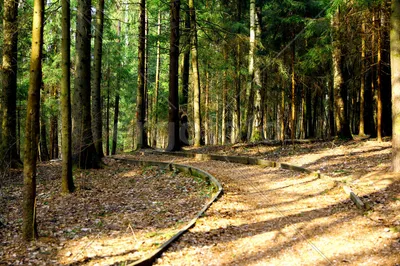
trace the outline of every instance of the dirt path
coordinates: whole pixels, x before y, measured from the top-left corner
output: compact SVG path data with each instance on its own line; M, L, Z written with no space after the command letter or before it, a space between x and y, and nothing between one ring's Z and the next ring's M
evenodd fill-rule
M219 179L224 188L224 194L206 213L204 217L157 261L157 265L397 265L400 261L399 255L400 247L398 232L393 231L378 220L369 219L357 210L338 186L334 182L324 179L318 179L314 176L285 170L235 164L227 162L207 161L196 161L192 159L175 158L170 156L142 155L141 160L160 160L193 165L209 172Z

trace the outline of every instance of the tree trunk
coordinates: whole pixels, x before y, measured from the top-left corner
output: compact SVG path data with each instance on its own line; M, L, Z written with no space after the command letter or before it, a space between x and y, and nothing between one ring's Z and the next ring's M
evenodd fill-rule
M28 241L32 240L38 236L36 222L36 170L38 137L39 133L40 91L42 80L42 68L41 63L42 57L43 35L44 0L35 0L34 5L32 31L32 43L30 67L30 75L28 96L26 125L25 134L24 163L24 185L23 208L23 238Z
M253 86L254 94L254 120L251 126L253 127L251 137L252 141L260 141L264 139L263 131L262 127L263 125L262 121L263 107L262 94L263 94L262 90L264 89L261 82L261 77L260 60L255 55L257 46L255 44L253 53L254 59L254 78L253 82L254 82ZM260 7L256 7L256 13L255 17L256 25L256 35L255 37L258 43L261 43L261 22L262 16Z
M377 84L376 82L377 88L376 86L377 94L377 138L378 142L382 142L382 96L381 79L382 71L381 73L382 61L382 43L381 22L381 12L379 9L377 20L378 24L377 25L378 29L377 34Z
M54 113L53 112L50 116L50 159L54 159L58 158L59 154L58 139L58 114ZM57 86L53 86L52 91L52 97L56 98L57 100L58 95Z
M392 170L395 172L400 172L400 0L392 0L391 28L390 35L391 47L390 45L391 62L392 96L392 115L393 124L392 148L393 146L392 155Z
M106 116L106 156L109 156L110 154L110 88L111 79L110 66L108 66L107 73L107 97Z
M181 107L183 112L187 114L188 108L189 84L190 61L190 35L191 29L190 14L190 10L188 9L185 13L185 27L184 31L185 35L184 35L183 60L182 81L182 96Z
M4 0L3 27L3 48L2 77L2 87L3 93L2 98L3 102L2 111L2 142L0 146L1 157L0 158L0 167L3 163L5 166L18 167L21 162L17 150L16 128L17 92L17 54L18 32L18 24L17 20L18 12L18 0Z
M197 36L196 19L196 15L194 5L194 0L189 0L190 24L191 32L190 30L191 42L191 64L192 68L193 88L193 94L194 100L193 104L194 114L194 146L198 148L201 144L201 116L200 103L201 99L200 88L200 79L198 63L198 43Z
M137 136L136 143L136 149L140 149L148 147L145 128L146 103L145 88L145 37L145 24L146 22L145 17L146 11L145 0L141 0L140 3L139 41L138 54L138 79L137 100L136 104L137 104L136 116L137 120L136 131Z
M209 114L209 107L210 101L209 103L210 84L209 70L207 67L206 74L205 95L205 116L204 123L205 141L205 145L210 145L210 141L209 122L210 117Z
M100 165L100 161L95 149L92 132L91 121L91 98L90 100L91 92L91 77L90 65L91 59L91 50L90 46L91 42L91 34L90 30L91 24L91 0L78 0L76 31L76 68L75 83L73 97L73 107L72 112L73 120L72 124L73 138L73 158L78 167L83 169L92 168L98 168Z
M47 161L49 161L49 154L47 146L47 117L45 113L44 109L43 107L40 113L40 146L39 144L40 151L40 159L42 162ZM46 97L44 89L42 83L41 104L43 106L45 105Z
M365 53L366 49L365 40L365 23L363 20L361 27L361 39L362 37L361 44L361 76L360 97L360 107L359 128L359 133L360 137L365 135L364 125L365 125L364 121L365 113L364 109L365 105Z
M294 141L296 132L296 100L295 89L296 85L295 80L295 41L292 42L291 61L291 121L291 127L290 125L291 133L292 145L294 145ZM292 37L294 38L295 35L293 31Z
M161 60L161 46L160 42L161 34L161 11L159 11L158 14L158 18L157 37L158 35L157 44L157 51L156 68L155 87L154 91L153 110L153 123L154 127L153 134L153 147L157 147L157 142L158 120L158 97L160 85Z
M333 59L334 83L335 111L337 133L338 137L344 139L352 139L349 123L346 115L346 111L345 100L343 96L344 92L344 80L342 70L342 49L340 27L340 13L339 8L334 15L332 23L333 29Z
M180 9L180 0L170 0L170 53L169 76L169 111L168 138L168 142L167 151L176 151L181 149L181 145L179 135L179 94L178 96L179 89L178 85L179 81L178 79L179 61L179 31Z
M116 153L118 137L118 126L119 108L119 102L120 98L118 92L115 98L115 105L114 114L113 133L113 137L112 146L111 155L115 155Z
M237 40L236 51L235 82L235 88L234 109L233 116L232 137L232 143L236 143L239 139L240 131L240 120L241 119L240 112L240 101L241 101L240 97L241 93L241 83L240 54L241 49L240 42L241 41Z
M70 57L70 46L71 42L70 29L70 0L62 0L62 63L61 96L62 135L62 193L68 193L73 192L75 188L74 186L72 172L72 128L71 109L70 68L71 64Z
M101 96L101 90L102 68L102 45L103 41L104 9L104 0L98 0L96 8L96 21L95 36L94 59L94 74L92 96L93 103L92 106L93 130L93 137L96 151L99 157L100 158L104 157L103 149L102 132L102 119Z
M244 142L248 141L248 140L251 135L251 128L253 120L252 117L253 113L254 83L254 64L255 58L254 54L255 50L255 32L256 28L255 21L256 11L255 0L250 0L250 27L249 50L249 54L248 77L247 84L246 97L247 107L244 113L243 122L241 130L241 141Z
M227 112L226 108L227 96L228 85L227 76L227 72L228 71L224 70L223 75L223 79L222 98L222 104L221 123L221 145L225 145L226 143L226 135L227 127L226 129ZM226 51L225 54L225 61L227 61Z

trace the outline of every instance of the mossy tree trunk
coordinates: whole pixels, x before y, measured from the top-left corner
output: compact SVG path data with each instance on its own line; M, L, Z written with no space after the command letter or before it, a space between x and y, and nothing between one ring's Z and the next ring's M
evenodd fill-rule
M26 125L25 134L24 161L24 185L23 208L23 239L30 241L37 237L36 214L36 169L39 128L40 106L40 91L42 79L42 67L41 63L42 59L43 33L44 1L42 0L35 0L34 5L32 31L32 43L30 67L30 75L28 96Z

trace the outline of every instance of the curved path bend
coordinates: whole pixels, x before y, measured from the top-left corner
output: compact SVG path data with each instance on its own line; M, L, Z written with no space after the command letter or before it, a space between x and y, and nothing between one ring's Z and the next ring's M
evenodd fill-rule
M385 254L380 250L375 250L376 236L363 231L357 224L363 218L355 207L351 205L338 185L328 180L319 178L314 175L276 168L263 167L219 161L197 161L192 158L184 158L167 155L144 154L130 156L134 159L170 162L190 165L206 171L215 176L222 184L225 194L208 209L204 217L200 218L194 227L176 242L156 261L156 265L352 265L369 265L374 264L385 265Z

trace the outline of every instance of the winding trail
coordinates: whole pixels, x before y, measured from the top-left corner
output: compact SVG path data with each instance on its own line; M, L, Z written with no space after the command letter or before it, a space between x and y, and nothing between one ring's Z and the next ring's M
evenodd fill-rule
M143 160L155 160L190 165L204 170L215 176L221 183L224 189L224 194L206 213L189 232L185 234L175 243L156 261L156 265L351 265L369 265L373 264L384 265L387 255L381 250L374 250L376 235L368 235L355 225L354 221L363 217L349 202L339 187L329 180L317 178L313 175L275 168L268 168L217 161L203 161L166 155L132 155L131 158Z

